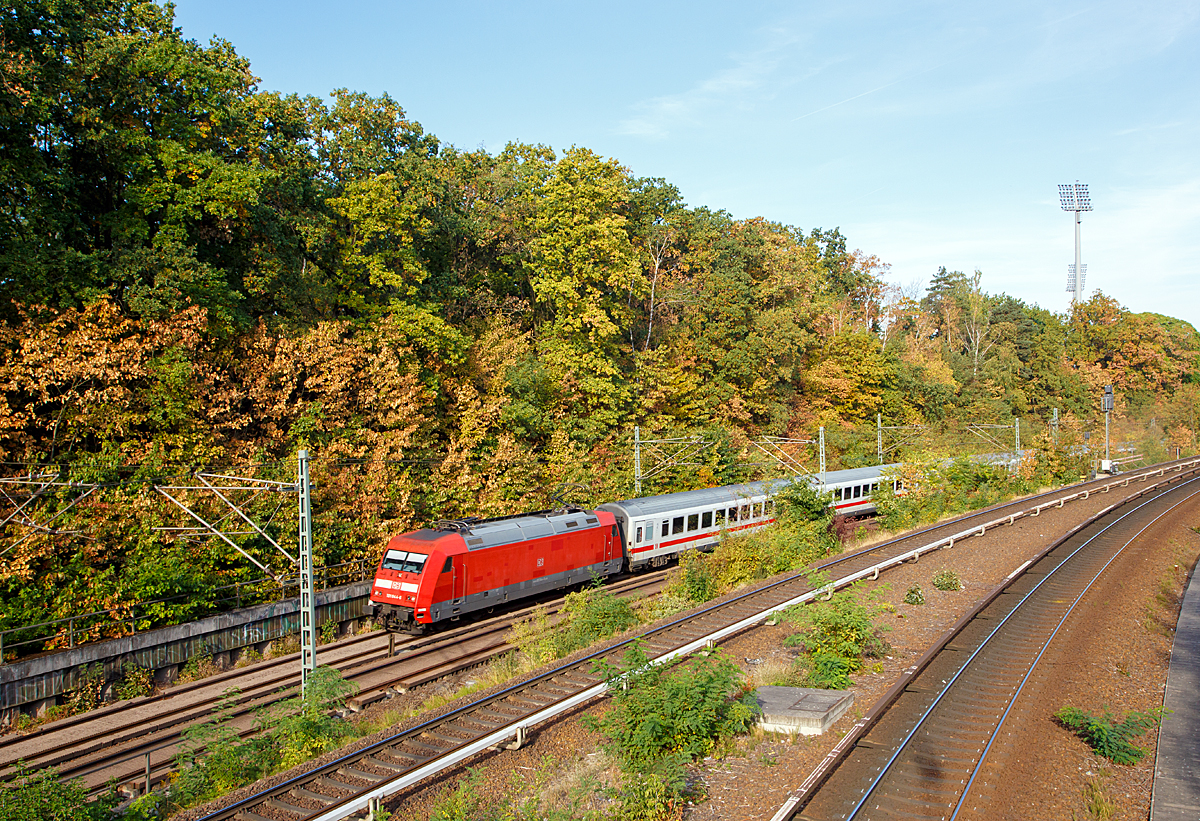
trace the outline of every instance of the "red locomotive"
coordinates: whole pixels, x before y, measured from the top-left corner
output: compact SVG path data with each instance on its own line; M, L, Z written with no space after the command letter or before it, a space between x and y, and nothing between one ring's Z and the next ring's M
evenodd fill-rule
M438 522L433 527L395 536L388 543L369 594L375 616L388 630L414 632L475 612L486 611L504 602L595 579L602 579L620 572L625 558L613 513L570 508L484 520L476 518Z

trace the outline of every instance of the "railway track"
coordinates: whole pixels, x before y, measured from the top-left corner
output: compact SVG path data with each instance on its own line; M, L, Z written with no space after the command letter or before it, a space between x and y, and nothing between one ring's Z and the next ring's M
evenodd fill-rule
M826 760L775 817L775 821L845 821L849 819L962 819L982 817L998 784L984 776L985 766L1002 751L1001 728L1054 637L1097 580L1148 527L1200 493L1200 477L1181 478L1118 510L1106 509L1047 548L958 622L839 743Z
M115 778L118 784L137 782L139 787L164 781L171 771L184 728L211 718L213 707L223 700L231 704L230 725L242 738L255 733L255 710L298 695L299 679L296 653L172 688L167 694L114 705L54 722L35 734L0 736L0 782L16 773L16 763L21 760L28 771L55 766L63 779L82 778L90 791L100 792ZM399 638L392 657L388 636L378 633L358 636L320 649L317 662L335 667L360 689L347 705L355 711L392 695L481 664L512 649L505 640L510 626L533 611L528 607L431 635ZM617 596L632 596L656 592L665 581L666 570L621 579L610 586ZM561 597L544 603L554 618L565 600ZM231 699L226 693L230 687L239 689Z
M595 674L596 662L619 663L629 643L638 639L656 663L680 657L758 624L775 612L861 578L877 578L880 571L933 550L952 547L956 542L1079 498L1169 473L1200 472L1200 460L1190 460L1110 480L1046 494L1003 505L827 562L817 568L836 575L835 581L815 590L804 574L792 575L574 661L350 753L205 816L204 821L263 821L334 821L367 811L381 800L437 774L489 748L521 746L531 728L602 695L607 685Z

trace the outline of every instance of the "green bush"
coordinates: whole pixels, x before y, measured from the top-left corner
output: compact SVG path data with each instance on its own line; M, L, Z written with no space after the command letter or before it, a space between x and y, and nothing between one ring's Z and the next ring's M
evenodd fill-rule
M815 652L808 657L804 676L801 686L822 689L847 689L852 683L849 675L861 668L861 663L849 658L825 652Z
M905 604L916 605L923 605L926 601L925 595L919 584L913 584L906 592L903 600Z
M882 636L883 630L874 620L884 607L879 601L884 587L869 593L858 583L849 588L833 593L827 602L819 600L793 606L781 612L780 617L783 621L795 623L802 629L785 640L786 645L801 647L811 654L820 654L840 657L849 660L853 666L851 673L860 669L862 656L880 657L890 648Z
M962 589L961 579L957 573L948 569L944 569L934 574L932 578L932 584L936 589L944 591L957 591Z
M718 593L717 583L713 575L707 554L696 551L687 551L680 557L677 569L672 572L666 592L694 603L706 602L716 597Z
M639 621L631 601L617 596L598 583L579 592L567 594L558 624L552 624L545 605L536 606L530 616L514 624L508 641L536 662L545 663L560 658L636 625Z
M1051 455L1040 451L1022 462L1019 470L1013 473L1006 466L980 463L970 458L962 457L947 461L939 454L928 454L915 457L899 467L886 471L875 500L880 525L890 530L901 530L937 520L945 516L976 510L1037 489L1041 485L1068 480L1055 472L1061 470L1070 475L1076 466L1076 460L1051 459ZM896 493L893 489L893 480L901 481L903 491Z
M86 800L86 790L81 780L61 781L57 768L46 768L31 773L26 769L23 761L18 761L15 774L5 783L0 786L0 821L90 821L108 816L112 812L105 807L89 806Z
M129 699L149 695L153 689L153 671L140 667L132 663L125 665L123 677L116 685L116 693L120 699Z
M585 717L585 722L606 736L605 747L628 773L654 774L670 778L678 775L683 763L711 751L718 742L749 729L757 712L757 705L751 694L741 692L740 672L733 662L719 653L672 664L652 664L638 643L626 653L624 665L618 667L602 663L597 667L611 687L612 705L602 718Z
M1070 730L1087 742L1096 753L1117 763L1129 765L1136 764L1145 754L1144 750L1131 743L1131 739L1139 736L1160 723L1166 710L1161 707L1145 712L1131 712L1121 721L1115 723L1115 718L1106 707L1101 716L1094 716L1077 708L1065 706L1054 714L1054 718L1064 727Z

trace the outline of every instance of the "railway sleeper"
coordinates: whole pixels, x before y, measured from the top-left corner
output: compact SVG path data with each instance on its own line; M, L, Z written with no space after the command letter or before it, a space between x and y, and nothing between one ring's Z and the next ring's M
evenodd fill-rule
M499 726L503 726L504 722L476 717L473 713L467 715L459 716L456 721L463 725L464 732L469 732L473 734L489 731Z
M408 744L438 754L445 752L445 749L441 747L424 743L415 738L409 738L404 740L403 744Z
M277 821L277 819L271 819L248 810L240 810L236 816L237 821Z
M394 773L401 773L411 769L411 765L398 764L387 762L373 756L369 756L363 759L367 765Z
M520 716L498 712L484 707L472 711L471 716L478 715L493 719L502 723L507 723ZM487 719L480 719L481 723Z
M428 730L425 735L435 740L444 742L453 746L458 746L471 739L461 737L442 733L432 730ZM470 731L462 728L447 726L445 728L458 730L464 733L475 735Z
M536 694L532 691L523 691L523 692L511 695L508 700L517 704L523 702L532 707L541 708L554 704L557 698L538 698Z
M355 792L358 788L354 786L327 776L318 776L313 783L341 792Z
M601 678L597 676L590 676L580 673L572 673L568 672L557 677L573 687L580 687L584 688L589 687L600 682Z
M311 814L311 809L302 807L296 804L292 804L277 797L267 799L264 803L265 806L302 817L305 817Z
M320 803L325 806L336 803L339 799L306 789L303 787L294 787L291 791L299 797L305 798Z
M366 781L372 784L376 784L387 779L387 777L379 774L367 772L348 765L339 767L338 772L354 778Z

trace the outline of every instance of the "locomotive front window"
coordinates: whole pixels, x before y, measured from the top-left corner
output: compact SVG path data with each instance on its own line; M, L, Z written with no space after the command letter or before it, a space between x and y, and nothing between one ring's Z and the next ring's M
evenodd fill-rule
M393 571L419 573L428 558L427 554L414 553L395 550L387 550L383 560L383 568Z
M685 519L682 517L675 517L672 522L672 532L676 534L683 532Z
M707 529L712 526L712 521L713 513L711 511L702 513L702 520L701 524L702 528Z
M428 554L422 554L413 552L409 552L402 568L402 572L417 573L421 572L428 558Z

